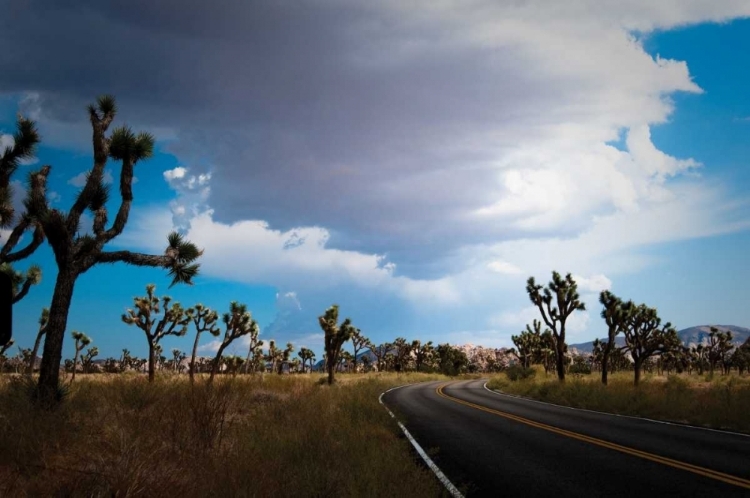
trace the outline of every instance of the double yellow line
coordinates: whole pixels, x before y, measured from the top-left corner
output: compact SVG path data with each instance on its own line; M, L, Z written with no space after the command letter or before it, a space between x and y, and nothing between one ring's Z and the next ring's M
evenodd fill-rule
M690 464L610 442L552 426L473 403L445 394L442 389L449 384L444 384L436 389L436 393L446 399L489 413L534 427L592 444L676 468L717 480L750 490L750 480Z

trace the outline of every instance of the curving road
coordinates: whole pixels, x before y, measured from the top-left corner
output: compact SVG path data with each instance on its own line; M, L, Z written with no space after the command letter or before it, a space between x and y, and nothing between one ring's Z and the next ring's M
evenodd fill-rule
M484 388L485 379L468 381L422 383L389 391L382 397L384 402L454 485L467 496L483 496L608 497L656 496L750 497L750 436L700 429L554 406L495 393Z

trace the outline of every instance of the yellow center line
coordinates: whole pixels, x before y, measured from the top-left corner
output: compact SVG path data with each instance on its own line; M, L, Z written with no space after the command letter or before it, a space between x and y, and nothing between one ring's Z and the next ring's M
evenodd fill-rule
M645 459L690 472L750 490L750 480L687 463L621 445L541 423L522 417L476 404L445 394L442 389L449 384L444 384L436 389L436 393L444 398L476 409L512 420L534 427L575 439Z

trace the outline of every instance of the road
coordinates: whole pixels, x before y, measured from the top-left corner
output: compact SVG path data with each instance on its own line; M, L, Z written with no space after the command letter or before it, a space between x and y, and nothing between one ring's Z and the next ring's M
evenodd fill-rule
M495 393L484 388L485 379L468 381L423 383L388 391L382 401L397 417L452 483L467 496L570 497L694 496L713 497L750 496L750 437L724 432L706 430L554 406Z

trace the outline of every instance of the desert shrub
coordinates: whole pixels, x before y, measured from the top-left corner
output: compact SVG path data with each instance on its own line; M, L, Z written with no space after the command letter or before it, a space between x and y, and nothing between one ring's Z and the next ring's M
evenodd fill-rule
M517 364L509 367L505 370L505 374L509 380L514 381L522 380L534 377L535 373L536 373L534 369L530 367L525 369L523 366Z

